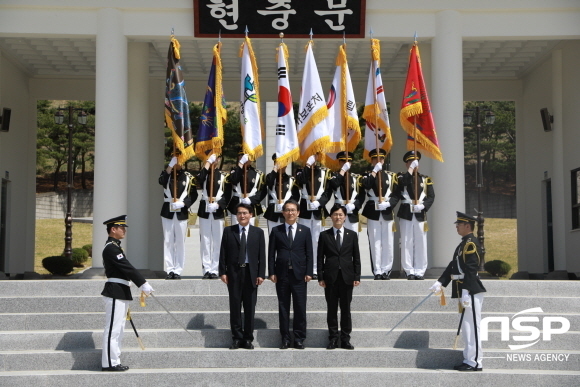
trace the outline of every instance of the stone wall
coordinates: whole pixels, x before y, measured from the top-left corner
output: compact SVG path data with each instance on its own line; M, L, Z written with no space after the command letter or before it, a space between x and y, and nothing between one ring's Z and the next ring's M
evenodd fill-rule
M59 218L65 218L67 207L67 191L62 192L54 192L37 194L36 199L36 219ZM93 190L74 190L71 197L72 199L72 218L93 217Z

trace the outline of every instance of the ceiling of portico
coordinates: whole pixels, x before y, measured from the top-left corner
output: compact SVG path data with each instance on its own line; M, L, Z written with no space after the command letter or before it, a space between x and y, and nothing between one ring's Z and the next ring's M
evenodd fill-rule
M0 37L0 49L4 55L16 63L32 77L72 77L91 78L95 76L96 53L96 39ZM465 79L515 79L520 78L546 57L559 41L553 40L542 40L476 41L463 41L463 70ZM216 39L199 39L189 40L181 39L182 65L187 78L195 77L206 78L211 64L212 48ZM405 78L410 45L408 41L381 41L381 68L384 79L399 79ZM369 39L347 40L347 50L350 70L352 79L364 79L368 78L369 58ZM275 57L275 49L279 43L279 39L252 39L254 50L258 59L261 79L275 79L277 75ZM334 72L334 60L341 40L324 40L320 39L315 41L314 52L321 78L330 78ZM223 76L224 80L238 80L240 65L238 54L241 39L224 39L222 50ZM168 41L164 40L131 40L149 43L149 68L150 76L164 78ZM290 54L290 73L293 79L300 77L303 70L305 39L286 39Z

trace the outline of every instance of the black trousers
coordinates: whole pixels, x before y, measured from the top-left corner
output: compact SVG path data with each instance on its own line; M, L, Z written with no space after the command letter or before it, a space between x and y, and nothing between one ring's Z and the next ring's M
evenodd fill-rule
M297 280L292 270L289 270L287 276L277 278L276 288L279 306L279 323L281 336L283 341L290 341L289 323L290 305L292 299L294 314L293 325L294 341L303 341L306 337L306 328L307 330L306 317L307 283L303 279Z
M239 268L235 279L229 278L228 284L230 315L230 323L233 340L241 340L254 341L254 322L255 308L257 300L257 287L254 287L250 276L249 264L244 268ZM244 312L243 326L242 323L242 305Z
M345 342L350 341L350 334L352 331L352 325L350 305L351 304L354 285L350 284L345 284L341 271L339 270L336 281L332 284L326 284L325 291L325 297L327 304L327 322L329 330L329 340L337 340L339 335L338 326L338 308L340 304L341 316L340 321L341 335L341 342Z

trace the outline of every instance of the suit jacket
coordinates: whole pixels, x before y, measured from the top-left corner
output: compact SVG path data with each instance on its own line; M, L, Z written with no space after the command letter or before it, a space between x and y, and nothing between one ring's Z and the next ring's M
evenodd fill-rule
M236 281L238 278L238 273L246 268L239 266L238 258L240 242L240 229L238 224L224 228L221 243L219 265L219 275L228 275L228 281ZM246 248L249 264L250 273L253 286L257 288L256 281L257 277L265 278L266 261L265 248L265 239L264 232L261 228L250 225L247 225L246 236L247 241Z
M123 250L120 245L122 242L109 236L102 254L103 264L107 278L116 278L131 281L138 287L142 286L146 281L142 274L129 262L125 255ZM129 286L123 284L112 282L106 282L103 290L101 294L106 297L124 300L133 300Z
M182 169L177 172L177 192L176 197L179 199L187 188L188 192L183 201L185 206L178 212L171 212L170 209L170 203L165 201L162 206L161 212L161 216L168 219L173 219L174 214L176 213L178 220L188 220L188 210L197 199L198 196L195 179L192 175ZM173 197L174 186L173 185L173 172L169 174L164 170L160 174L158 181L165 189L169 183L169 189ZM186 183L188 176L190 180L188 186Z
M333 284L336 280L340 268L345 283L350 285L355 281L360 281L361 271L361 267L360 256L357 233L344 227L342 228L341 235L342 240L340 252L336 243L334 227L320 233L317 255L317 261L318 281L324 280L329 285Z
M269 241L268 266L269 276L274 275L281 277L288 276L288 271L289 261L291 261L296 280L304 279L306 275L313 276L313 261L312 240L310 228L296 223L292 226L296 228L293 243L290 245L286 231L285 223L273 228L270 234Z
M413 214L410 209L410 204L402 202L406 199L403 195L405 188L411 200L416 199L414 193L414 177L408 172L398 174L398 183L396 187L396 194L401 201L397 215L397 217L411 221ZM434 202L435 196L432 179L427 176L419 174L418 179L419 186L418 190L419 197L423 191L426 194L423 200L424 209L419 213L415 213L416 219L419 221L425 221L427 217L426 214Z

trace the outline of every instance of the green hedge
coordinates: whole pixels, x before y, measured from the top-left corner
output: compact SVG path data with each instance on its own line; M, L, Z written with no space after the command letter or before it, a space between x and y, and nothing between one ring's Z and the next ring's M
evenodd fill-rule
M494 260L485 263L484 267L487 272L493 276L500 277L506 276L510 271L511 269L511 265L510 265L506 262L499 260Z
M69 259L63 256L50 256L43 259L42 262L43 267L53 275L67 275L73 271L73 262Z

